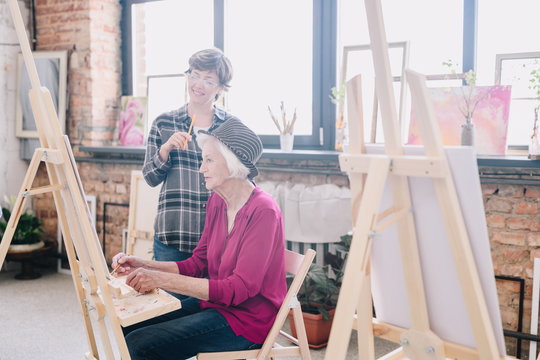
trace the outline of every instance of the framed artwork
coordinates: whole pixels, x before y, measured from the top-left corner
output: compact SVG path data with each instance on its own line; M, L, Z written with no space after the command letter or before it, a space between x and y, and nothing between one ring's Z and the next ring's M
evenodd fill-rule
M121 106L119 118L118 137L121 146L140 146L144 145L145 133L145 129L147 125L147 97L121 96Z
M531 75L530 74L533 69L540 69L540 52L527 52L523 53L496 54L495 79L495 84L508 85L512 85L512 93L509 117L508 140L509 148L516 150L524 147L519 145L529 144L530 138L533 132L534 120L534 108L538 103L533 90L529 88Z
M467 86L453 87L445 87L427 88L431 96L435 114L440 128L443 145L460 145L461 133L461 125L466 121L462 111L464 96L470 93L474 103L478 100L472 119L475 127L476 139L475 147L478 154L487 155L504 155L506 151L508 120L510 102L511 86L496 85L492 86L476 86L471 89ZM408 139L408 145L422 145L420 133L413 109L412 108Z
M145 138L147 136L152 123L156 117L165 112L177 109L184 104L188 102L187 79L184 73L180 74L152 75L147 77L147 86L148 112L147 123L145 129Z
M371 125L369 142L374 143L383 139L377 139L377 129L383 124L378 124L378 102L375 90L375 77L370 44L363 45L354 45L344 46L343 50L340 80L340 86L344 86L347 80L353 76L358 74L362 74L362 90L364 106L364 118L367 119L371 118ZM403 123L405 117L407 96L407 89L406 80L404 76L404 69L408 66L409 52L409 41L388 43L391 67L393 70L394 92L399 100L399 107L398 112L400 123ZM344 106L344 100L338 106L338 116L345 111ZM383 131L378 131L381 135ZM373 104L369 107L367 104Z
M32 53L34 58L39 79L41 86L46 87L50 93L55 107L62 132L65 133L67 97L67 51L36 51ZM16 114L16 136L20 138L40 138L38 133L29 97L29 92L31 88L30 80L23 60L22 53L19 53L17 65L17 91Z

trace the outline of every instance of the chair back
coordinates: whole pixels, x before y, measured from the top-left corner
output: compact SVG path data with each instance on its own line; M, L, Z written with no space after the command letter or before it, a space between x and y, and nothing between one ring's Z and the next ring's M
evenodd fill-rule
M284 300L279 310L273 325L261 349L261 359L265 359L267 355L272 348L289 313L290 309L298 309L297 313L301 313L300 306L297 299L297 295L316 253L313 249L308 249L305 255L298 254L292 251L286 250L285 257L285 267L287 272L295 275ZM305 342L305 348L308 352L307 342L304 325L302 319L301 324L302 329L297 329L298 339L299 344ZM296 317L295 318L295 325L298 324ZM305 340L301 337L306 337ZM302 358L307 358L303 356Z
M258 360L273 358L277 356L300 356L302 360L310 360L310 354L302 315L299 302L298 303L297 294L303 282L316 253L313 249L308 249L305 255L300 254L289 250L285 250L285 268L286 272L294 275L294 277L267 337L260 350L252 350L206 353L199 353L196 359L203 360L219 360L230 359L255 358ZM294 320L294 324L298 338L297 339L286 333L281 330L286 319L292 309ZM277 338L280 334L286 337L290 341L297 345L293 347L273 347L276 342Z

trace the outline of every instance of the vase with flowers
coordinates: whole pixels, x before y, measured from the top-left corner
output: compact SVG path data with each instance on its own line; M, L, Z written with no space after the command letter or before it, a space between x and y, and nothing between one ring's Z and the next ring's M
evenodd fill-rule
M529 158L535 160L540 159L540 141L538 131L538 115L540 108L540 66L539 68L533 69L530 73L529 85L529 89L533 91L536 102L534 109L534 117L533 132L531 136L531 140L529 146Z
M481 90L475 91L477 79L476 74L473 70L470 70L463 74L463 79L466 85L461 87L462 101L458 108L464 117L465 121L461 126L461 132L460 141L461 145L474 146L475 144L475 128L473 120L473 116L476 109L479 104L490 96L491 92L496 88L492 87L488 87ZM448 67L453 75L456 75L456 69L457 65L451 59L443 62L442 65Z
M292 151L294 142L294 126L297 118L296 107L291 120L287 120L287 116L284 101L281 101L280 104L281 120L281 124L268 105L268 110L270 115L280 134L280 147L282 151L286 151L288 152Z
M331 87L331 94L328 96L333 104L337 105L338 109L338 115L336 121L336 146L335 144L336 151L343 152L347 145L347 136L345 131L346 129L344 116L344 112L345 88L345 84L342 84L339 88L335 87Z

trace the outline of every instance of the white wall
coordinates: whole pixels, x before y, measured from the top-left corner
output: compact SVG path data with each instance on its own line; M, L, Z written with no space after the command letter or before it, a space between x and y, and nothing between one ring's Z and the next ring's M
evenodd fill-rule
M20 150L20 141L15 136L15 108L17 59L20 48L8 4L6 0L0 0L0 203L5 195L17 195L19 191L25 175L28 165L27 161L20 160L19 152ZM24 1L19 1L19 6L26 24L29 14Z

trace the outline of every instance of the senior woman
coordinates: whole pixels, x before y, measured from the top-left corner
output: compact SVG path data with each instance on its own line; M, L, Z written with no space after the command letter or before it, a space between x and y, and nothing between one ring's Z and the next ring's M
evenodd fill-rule
M237 119L231 119L212 131L201 131L197 137L202 149L202 164L199 171L204 175L207 188L213 192L207 203L206 221L202 236L190 259L178 262L149 261L120 253L113 258L113 266L119 264L118 275L127 274L126 283L141 293L157 288L188 295L187 299L183 300L181 309L123 329L132 359L187 359L201 352L240 350L258 348L264 341L273 323L286 293L286 286L284 262L284 239L282 214L279 207L271 196L260 189L252 180L258 173L255 164L262 152L262 145L258 136Z

